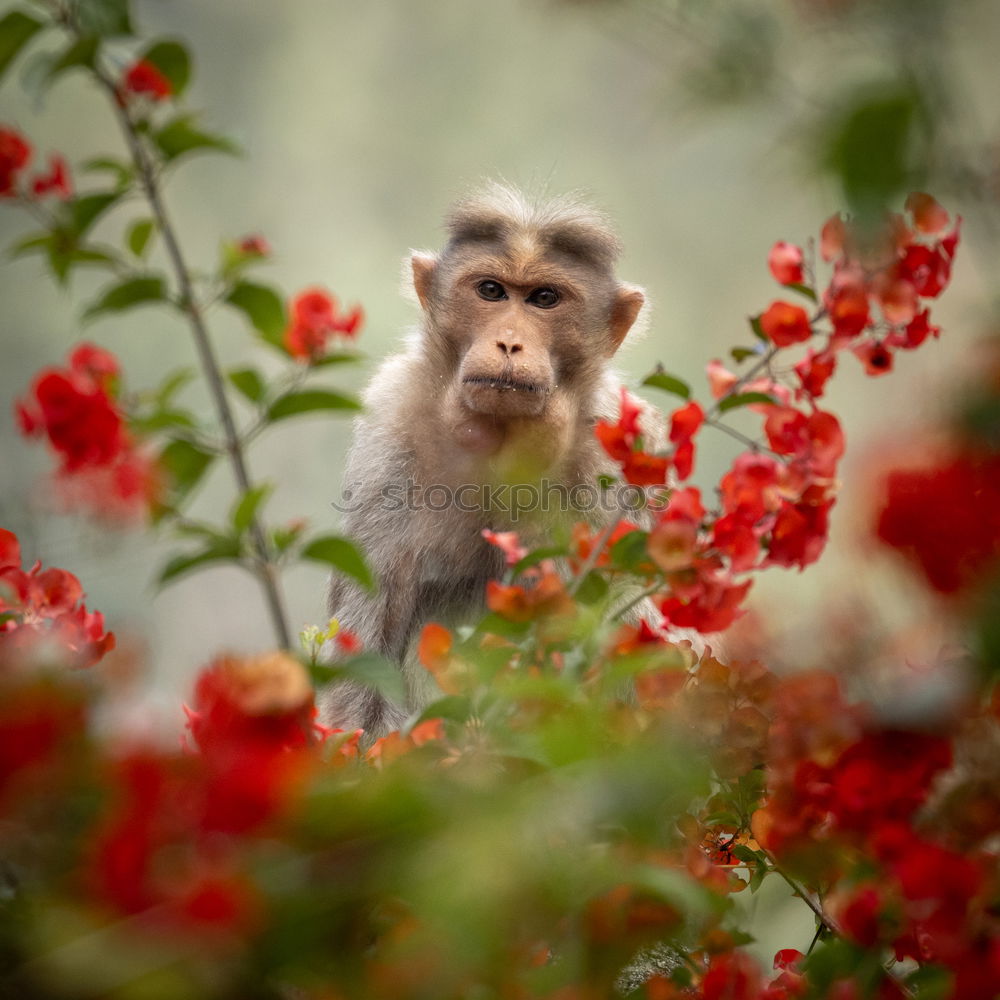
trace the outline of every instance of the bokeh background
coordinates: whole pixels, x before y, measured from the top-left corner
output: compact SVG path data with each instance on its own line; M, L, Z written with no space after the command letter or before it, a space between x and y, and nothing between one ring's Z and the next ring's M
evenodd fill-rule
M627 246L620 275L646 287L654 306L649 334L620 355L620 368L634 387L658 360L700 388L704 362L751 340L746 318L780 295L765 266L774 240L807 241L831 213L851 203L863 209L870 187L899 206L909 186L926 186L967 219L952 288L934 311L942 339L898 361L897 372L874 383L847 356L828 400L849 434L845 498L835 512L832 546L811 574L774 571L757 586L757 600L777 623L808 629L819 608L850 594L865 602L911 603L868 552L864 495L874 456L886 454L945 405L959 372L975 363L974 343L989 328L995 295L998 85L995 56L1000 10L987 0L882 2L529 2L291 0L278 6L231 0L144 0L135 11L143 34L180 37L193 51L196 75L186 103L204 110L204 124L234 137L246 155L191 157L169 181L168 201L194 266L210 267L222 239L260 232L275 250L262 278L291 292L319 284L368 312L361 342L369 362L339 378L356 390L416 315L399 292L401 264L410 247L438 247L441 215L451 200L484 177L500 177L541 191L583 190L615 219ZM252 650L272 641L254 582L236 570L211 569L157 593L151 582L170 545L143 531L115 533L51 511L43 478L51 458L16 435L10 404L41 367L60 359L81 335L77 317L102 279L78 269L68 289L55 289L37 257L0 267L2 312L0 521L21 536L27 558L74 569L116 630L148 645L154 697L171 719L193 672L219 649ZM253 448L252 470L281 484L268 509L272 520L302 516L332 531L349 421L323 416L280 424ZM4 84L1 119L30 135L40 155L59 149L75 160L121 147L104 99L78 74L68 74L41 96L29 60ZM93 323L83 333L122 356L130 388L149 386L193 357L188 333L173 317L147 307ZM882 146L878 115L861 151L842 144L856 109L896 100L907 123L902 140ZM323 619L323 572L303 566L285 579L292 621L302 625ZM216 311L210 323L226 362L272 363L231 312ZM706 431L698 482L709 488L733 454L730 440ZM232 494L221 462L197 498L202 510L218 510ZM5 245L28 227L22 213L4 205L0 220ZM126 205L101 224L116 238L133 213Z
M260 278L291 292L316 284L365 307L364 366L325 379L356 391L416 316L400 292L401 264L411 247L439 247L441 214L455 197L485 177L501 177L540 192L584 191L616 221L626 245L620 275L645 287L654 306L648 336L622 351L619 366L633 388L658 360L707 397L703 364L753 340L746 320L781 295L765 264L775 240L804 243L835 210L863 210L882 196L898 208L910 187L929 189L966 220L952 287L934 311L942 339L898 360L896 373L874 382L847 356L829 394L829 407L842 418L850 445L830 548L805 576L775 569L757 584L755 602L771 628L817 642L820 619L863 606L889 618L921 617L921 599L870 546L870 495L876 462L916 439L944 409L992 323L996 298L1000 7L990 0L651 2L302 0L257 5L241 0L143 0L135 9L142 33L180 38L193 50L196 75L186 103L204 110L204 124L234 137L246 155L191 157L169 181L168 200L194 267L210 268L222 240L259 232L275 250ZM52 459L16 434L11 404L41 367L62 359L81 333L77 317L103 279L77 270L68 289L55 289L38 258L25 258L0 267L3 348L0 352L0 523L19 534L27 559L72 569L127 646L141 650L151 668L133 708L136 727L179 725L179 705L194 672L220 650L255 651L273 642L255 582L235 569L211 568L158 592L151 582L173 544L141 530L117 532L51 511L44 478ZM316 529L332 530L350 421L325 415L280 424L253 446L252 472L281 484L267 510L271 522L305 516ZM76 161L122 147L108 108L82 75L71 73L40 97L27 63L0 90L1 121L30 135L40 156L59 149ZM130 388L149 386L193 358L189 333L174 317L148 307L96 322L83 333L121 356ZM284 584L294 626L323 621L324 572L305 565L288 572ZM218 310L210 324L226 363L274 364L233 313ZM734 453L733 441L705 430L697 482L710 489ZM220 463L198 493L196 509L217 512L232 501L228 470ZM18 210L1 206L0 235L5 246L29 227ZM126 205L100 224L116 239L134 215ZM195 386L185 402L203 406Z

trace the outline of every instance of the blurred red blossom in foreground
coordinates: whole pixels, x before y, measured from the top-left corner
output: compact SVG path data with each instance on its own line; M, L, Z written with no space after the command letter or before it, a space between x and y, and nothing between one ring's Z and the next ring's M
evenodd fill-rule
M105 631L101 612L88 612L83 602L83 590L77 577L68 571L52 567L44 570L37 561L27 572L21 568L21 554L18 540L12 532L0 528L0 646L5 656L15 655L20 658L49 658L77 667L88 667L97 661L115 645L114 633Z

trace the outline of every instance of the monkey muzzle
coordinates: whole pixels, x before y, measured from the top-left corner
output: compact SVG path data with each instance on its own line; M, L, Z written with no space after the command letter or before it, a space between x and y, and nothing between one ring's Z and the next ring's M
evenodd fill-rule
M511 372L504 371L496 374L475 374L462 377L462 401L473 412L497 416L534 416L540 414L544 409L550 389L547 385L515 377Z

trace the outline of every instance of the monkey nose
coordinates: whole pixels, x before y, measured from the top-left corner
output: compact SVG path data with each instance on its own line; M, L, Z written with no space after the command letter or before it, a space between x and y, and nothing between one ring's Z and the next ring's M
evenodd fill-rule
M496 345L505 356L510 356L518 352L523 350L523 345L511 339L496 340Z

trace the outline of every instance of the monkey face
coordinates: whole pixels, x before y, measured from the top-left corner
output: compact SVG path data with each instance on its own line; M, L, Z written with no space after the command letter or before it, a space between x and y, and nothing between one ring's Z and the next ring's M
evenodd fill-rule
M427 334L450 360L454 394L468 412L497 418L542 417L555 394L573 392L600 370L621 339L612 328L616 302L623 293L631 296L632 308L620 333L623 337L642 301L641 293L615 286L608 276L593 273L585 265L526 240L521 247L492 247L487 240L445 255L441 260L420 254L413 258L414 283L428 319Z

